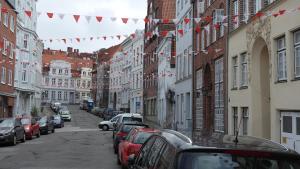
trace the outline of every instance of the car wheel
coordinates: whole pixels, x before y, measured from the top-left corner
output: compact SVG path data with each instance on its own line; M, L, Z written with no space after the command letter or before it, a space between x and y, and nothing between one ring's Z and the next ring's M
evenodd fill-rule
M109 129L108 125L104 125L102 128L103 131L108 131Z
M12 142L10 144L11 146L15 146L17 143L17 139L15 135L14 134Z
M26 136L24 132L23 137L21 140L21 141L23 144L26 140Z
M117 164L120 165L121 165L121 162L119 158L119 152L117 155Z
M55 131L54 127L51 132L54 133Z
M114 153L117 154L118 153L118 149L114 146Z
M39 138L41 134L40 131L41 130L39 130L36 136L38 138Z

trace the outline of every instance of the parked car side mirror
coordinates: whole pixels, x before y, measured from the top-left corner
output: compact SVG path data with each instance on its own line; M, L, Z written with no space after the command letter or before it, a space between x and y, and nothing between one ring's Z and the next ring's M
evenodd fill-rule
M128 158L128 166L130 167L134 165L135 159L136 158L134 154L131 154Z

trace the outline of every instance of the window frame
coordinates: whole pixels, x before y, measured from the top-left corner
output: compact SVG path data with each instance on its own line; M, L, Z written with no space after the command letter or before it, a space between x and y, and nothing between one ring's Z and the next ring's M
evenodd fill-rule
M244 54L243 52L240 56L241 60L240 58L240 64L241 68L240 69L241 73L240 86L243 87L247 87L248 85L248 64L247 53L245 52Z
M287 80L287 68L286 63L287 65L286 60L286 43L285 36L283 36L281 37L277 39L276 38L277 50L276 52L277 56L277 80L279 81L283 81ZM282 43L283 41L283 46L281 47L279 46L281 41L282 40L283 40ZM280 71L283 71L283 77L280 77ZM283 56L279 56L281 55L279 54L283 54ZM283 59L284 60L279 59L282 57ZM280 65L281 61L283 65Z
M294 32L294 37L293 35L294 39L294 74L295 78L300 78L300 54L299 52L299 56L297 56L297 50L299 50L300 51L300 30L298 30ZM299 37L299 42L296 42L296 35L298 35ZM297 57L298 57L299 61L299 65L297 67ZM297 74L297 68L299 69L299 74Z
M6 70L7 68L3 66L2 65L1 74L1 82L2 84L6 84Z
M236 56L232 57L232 88L235 89L238 87L238 69L239 71L238 66L238 58L239 57Z

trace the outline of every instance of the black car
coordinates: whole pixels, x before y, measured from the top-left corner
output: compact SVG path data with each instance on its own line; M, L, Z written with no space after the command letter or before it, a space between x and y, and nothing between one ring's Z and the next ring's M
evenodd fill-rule
M17 141L25 142L26 138L24 127L22 126L21 121L20 119L12 118L7 118L9 119L4 119L0 124L0 143L8 143L11 145L16 145L17 143Z
M114 133L113 131L113 136L114 142L113 140L114 153L117 153L118 151L118 149L120 141L125 139L130 131L134 128L146 128L146 127L148 128L149 126L145 124L138 122L133 122L129 123L124 123L119 126L119 128L115 129Z
M43 134L48 134L48 133L50 130L53 134L55 131L54 122L54 118L53 116L47 117L49 116L45 116L43 117L39 120L40 128L40 133Z
M214 138L201 138L201 142L196 143L192 143L189 138L177 132L169 130L163 130L163 131L150 137L140 150L140 151L136 158L133 154L129 156L128 163L131 169L141 169L139 168L147 169L151 168L162 169L300 169L300 155L275 142L248 136L241 136L237 137L233 136L225 135Z

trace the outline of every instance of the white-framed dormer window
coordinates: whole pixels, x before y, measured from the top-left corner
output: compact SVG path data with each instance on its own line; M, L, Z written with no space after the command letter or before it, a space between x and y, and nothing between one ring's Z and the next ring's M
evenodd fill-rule
M299 30L295 32L294 35L294 50L295 54L294 54L295 70L295 77L299 78L300 76L300 30Z
M242 87L244 87L248 85L248 68L247 55L248 54L245 53L241 54L240 59L241 69L240 67L241 71L241 76L240 83Z
M239 25L239 5L238 0L235 0L233 3L234 8L233 12L234 12L233 16L234 14L233 21L233 26L235 30Z
M285 37L280 37L282 38L277 39L277 73L278 71L277 76L279 81L283 80L287 80L286 62L286 50Z
M56 69L54 67L52 70L52 74L56 74Z
M1 73L1 83L4 84L6 83L6 67L2 66Z
M8 27L9 19L9 13L8 12L4 12L3 15L3 24L7 27Z
M238 63L237 58L238 60L237 56L236 56L232 58L232 88L237 88L237 83L238 79L237 81L238 75Z
M15 28L15 23L14 16L12 15L10 15L10 29L13 33Z
M254 4L254 12L255 14L261 10L262 8L262 0L256 0L252 1L256 4Z
M8 85L10 85L11 87L12 83L12 70L8 69Z

